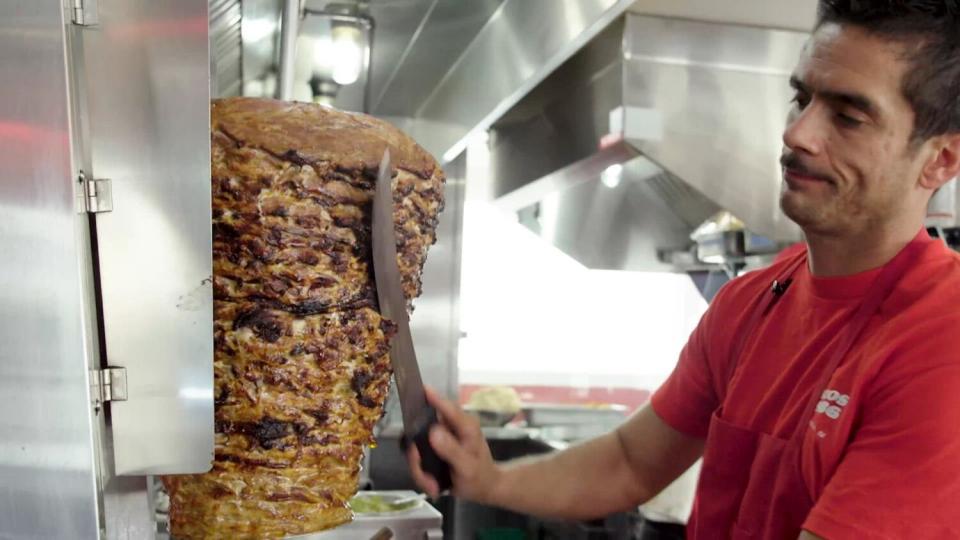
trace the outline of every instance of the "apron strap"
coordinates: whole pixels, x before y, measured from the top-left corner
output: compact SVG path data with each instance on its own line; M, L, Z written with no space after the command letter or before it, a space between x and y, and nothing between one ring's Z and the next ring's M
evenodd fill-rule
M816 405L838 366L848 354L856 341L905 272L917 259L925 247L925 243L913 241L898 253L884 268L869 288L866 296L852 317L846 328L840 333L837 345L834 346L828 363L822 372L821 377L814 389L794 434L794 438L801 438L814 414Z
M785 293L792 282L792 277L796 272L807 260L807 254L798 255L787 268L782 277L772 282L769 291L771 297L765 306L763 301L768 298L766 293L759 296L751 311L751 316L741 335L730 358L734 366L734 372L739 368L740 361L748 340L755 335L761 321Z

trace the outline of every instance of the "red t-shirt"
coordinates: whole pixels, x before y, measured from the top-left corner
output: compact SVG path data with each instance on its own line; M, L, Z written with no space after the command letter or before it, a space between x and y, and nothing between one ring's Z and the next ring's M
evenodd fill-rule
M831 540L878 538L960 538L960 257L922 232L921 239L926 245L917 263L906 272L827 384L831 408L813 416L818 431L806 430L801 452L801 473L815 503L802 528ZM729 282L718 294L685 347L674 373L652 398L653 409L667 424L689 435L706 438L711 415L722 403L725 419L740 426L784 438L793 433L828 359L831 342L849 319L880 269L840 278L815 278L803 264L788 291L759 325L755 336L748 341L736 377L732 377L735 361L730 356L749 321L751 307L758 296L768 294L772 280L782 277L793 257Z

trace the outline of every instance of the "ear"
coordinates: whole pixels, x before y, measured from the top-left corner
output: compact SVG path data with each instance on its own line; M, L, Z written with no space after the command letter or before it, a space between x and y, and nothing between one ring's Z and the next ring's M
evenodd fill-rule
M935 153L924 166L920 179L921 186L931 190L936 190L960 174L960 133L940 136L935 140Z

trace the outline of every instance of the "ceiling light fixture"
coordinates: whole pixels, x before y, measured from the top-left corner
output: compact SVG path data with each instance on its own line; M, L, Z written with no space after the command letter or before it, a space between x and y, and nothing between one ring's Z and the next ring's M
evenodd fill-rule
M363 78L363 84L368 85L373 24L373 20L367 15L359 13L357 6L352 4L329 4L323 11L305 10L300 27L300 36L312 42L310 67L311 73L309 82L315 102L331 106L341 87L355 84Z

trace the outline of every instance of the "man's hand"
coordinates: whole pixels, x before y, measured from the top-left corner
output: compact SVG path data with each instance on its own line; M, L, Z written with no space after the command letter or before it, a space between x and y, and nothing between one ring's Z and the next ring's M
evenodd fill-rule
M500 474L499 466L493 461L488 445L482 434L479 421L451 402L442 398L431 389L425 388L428 402L438 411L441 423L432 428L429 439L432 446L439 456L450 465L454 494L480 503L491 502L492 494ZM439 495L438 483L432 476L424 472L420 465L420 456L415 446L411 445L408 450L408 459L414 481L428 494L433 498Z
M567 519L592 519L635 507L656 494L692 464L701 455L704 441L678 432L661 420L649 405L643 407L616 430L556 453L499 464L494 463L479 426L479 421L429 390L426 398L438 411L442 423L431 431L430 442L438 455L450 465L454 494L484 504L503 507L520 513ZM432 496L438 495L438 483L421 469L417 449L409 448L408 455L413 478L422 489Z

